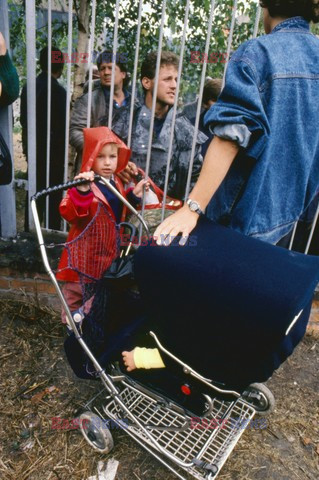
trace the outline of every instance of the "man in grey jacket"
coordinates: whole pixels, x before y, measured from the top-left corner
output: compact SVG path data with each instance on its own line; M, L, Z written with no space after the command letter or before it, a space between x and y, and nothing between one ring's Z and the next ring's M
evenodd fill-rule
M164 189L166 168L168 157L169 142L172 124L173 106L176 94L179 58L172 52L162 51L159 75L155 114L155 118L149 175L159 188ZM145 169L148 143L156 68L157 52L151 52L144 60L141 69L141 80L145 97L143 105L136 105L134 112L132 138L132 155L131 160L138 167ZM194 133L194 127L184 115L178 113L175 124L168 187L168 195L178 199L184 199ZM195 183L199 175L203 160L200 153L201 145L208 139L203 133L199 132L197 138L191 180L191 186ZM129 108L124 114L119 116L112 126L113 131L126 143L129 123ZM128 167L132 169L132 164Z
M108 113L112 72L112 67L114 56L113 52L104 51L97 56L97 64L100 80L100 84L94 87L92 92L91 115L90 127L99 126L102 118L108 118ZM124 109L129 108L131 95L125 88L129 81L127 74L127 61L126 54L117 52L115 60L114 96L113 103L113 118L117 118ZM88 92L79 97L76 101L73 108L70 124L70 144L75 147L78 153L81 153L83 148L83 129L87 126Z

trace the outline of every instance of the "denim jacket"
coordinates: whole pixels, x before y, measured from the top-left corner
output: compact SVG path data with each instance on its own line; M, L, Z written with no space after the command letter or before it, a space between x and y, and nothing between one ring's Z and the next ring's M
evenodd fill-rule
M310 32L309 25L302 17L293 17L278 24L269 34L244 43L233 55L228 66L225 86L218 101L205 115L205 122L216 136L236 141L241 148L226 177L208 205L207 214L211 219L225 224L248 235L257 237L274 244L292 229L294 223L299 219L319 190L319 124L318 119L319 91L319 40Z

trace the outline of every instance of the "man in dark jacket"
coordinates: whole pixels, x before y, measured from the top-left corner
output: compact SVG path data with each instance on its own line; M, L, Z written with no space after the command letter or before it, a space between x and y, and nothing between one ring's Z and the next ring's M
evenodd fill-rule
M90 127L95 127L101 125L101 119L108 119L109 104L113 62L114 56L113 52L105 51L99 54L97 58L97 64L100 81L93 84L92 93L91 108ZM125 87L129 84L129 79L127 75L127 61L126 54L118 52L115 55L115 69L114 88L113 111L113 118L118 116L125 109L129 108L131 96ZM82 153L84 139L83 138L83 129L87 127L87 122L88 100L89 95L87 91L77 99L74 105L70 123L70 144L76 148L78 154Z
M50 153L49 186L57 185L63 182L64 174L64 160L65 148L66 90L62 87L58 81L62 74L64 64L62 60L57 63L52 61L51 68L51 112L50 135ZM47 164L47 107L48 85L48 48L46 47L40 51L40 62L41 72L36 81L36 187L37 191L46 188ZM61 218L58 210L58 206L62 198L62 192L50 194L49 209L49 218L48 227L54 229L60 229L61 223ZM21 114L20 119L22 127L22 135L23 151L27 156L27 91L25 85L22 90L21 99ZM45 201L39 203L39 211L40 221L44 219ZM62 58L62 53L56 48L52 46L52 52L60 52Z
M166 168L168 157L169 140L172 127L173 106L175 100L179 59L173 52L162 51L158 83L155 113L155 117L149 176L160 188L164 190ZM152 107L157 55L157 51L149 53L141 65L141 80L144 92L144 104L135 106L133 122L132 139L132 154L131 161L138 167L145 169ZM194 127L184 115L178 113L175 123L173 141L173 147L170 160L170 169L167 194L178 199L184 198L192 147L194 132ZM203 133L199 132L197 138L191 180L192 187L199 176L203 160L200 153L201 145L208 139ZM112 129L126 144L129 124L129 110L113 121Z

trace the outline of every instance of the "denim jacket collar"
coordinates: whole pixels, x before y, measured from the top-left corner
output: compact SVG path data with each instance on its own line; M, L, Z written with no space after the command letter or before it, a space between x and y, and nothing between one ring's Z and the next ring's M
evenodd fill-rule
M309 32L310 28L310 26L308 22L301 16L295 16L297 17L292 17L285 20L279 23L271 32L271 34L275 33L279 31L296 30L304 30L308 32Z

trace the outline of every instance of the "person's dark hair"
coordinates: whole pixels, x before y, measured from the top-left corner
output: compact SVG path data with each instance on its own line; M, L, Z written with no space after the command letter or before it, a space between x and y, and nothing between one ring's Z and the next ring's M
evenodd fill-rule
M222 87L222 79L214 78L216 79L211 79L206 82L204 86L203 92L202 101L203 104L207 104L209 100L216 102L221 91Z
M96 64L98 68L99 71L102 64L103 63L112 63L114 58L116 64L120 69L121 71L126 73L126 76L123 81L123 85L126 86L128 85L130 81L130 77L127 71L127 64L128 60L127 55L129 54L122 52L118 52L114 53L110 50L106 50L100 53L99 53L96 60Z
M157 55L157 51L153 51L148 54L144 60L141 67L141 80L145 77L150 79L154 79L156 70ZM161 51L160 66L169 65L174 65L178 70L179 62L179 57L175 53L167 51Z
M53 46L52 46L51 50L52 54L51 59L51 72L54 74L59 72L63 70L64 64L64 60L62 52L57 48ZM47 72L48 70L48 48L46 45L40 52L39 64L42 72Z
M319 4L318 0L260 0L260 4L262 8L267 8L271 17L287 17L302 16L309 22L311 21L315 23L319 22Z

